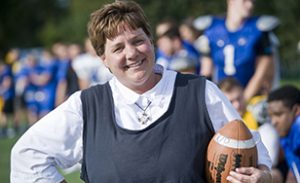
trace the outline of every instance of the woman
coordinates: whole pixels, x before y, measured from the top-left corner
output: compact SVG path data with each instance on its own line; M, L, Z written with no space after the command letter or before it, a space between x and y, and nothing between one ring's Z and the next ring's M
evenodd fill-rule
M80 161L82 162L81 177L85 182L162 182L182 182L186 183L199 182L205 182L204 170L205 154L208 143L214 132L220 128L224 122L240 117L221 93L216 86L202 78L191 75L182 75L173 71L164 70L154 63L154 48L149 25L140 6L133 2L127 1L119 1L106 5L92 14L88 28L91 41L97 53L114 76L109 82L103 85L98 85L74 94L64 103L29 129L21 138L14 147L12 151L11 182L33 182L42 180L46 182L59 182L64 180L55 167L67 168ZM259 153L263 154L259 160L259 169L253 168L241 168L232 173L227 179L232 182L270 182L271 178L269 169L271 162L262 144L259 144Z

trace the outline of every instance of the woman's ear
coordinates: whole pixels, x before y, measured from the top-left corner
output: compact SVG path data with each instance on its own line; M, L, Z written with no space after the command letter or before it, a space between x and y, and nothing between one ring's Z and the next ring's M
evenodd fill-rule
M101 59L105 66L108 67L105 55L104 54L100 56Z
M112 73L110 69L108 64L108 60L105 59L107 58L103 55L99 57L101 58L101 59L107 69Z
M104 54L99 57L103 60L105 59L105 55Z

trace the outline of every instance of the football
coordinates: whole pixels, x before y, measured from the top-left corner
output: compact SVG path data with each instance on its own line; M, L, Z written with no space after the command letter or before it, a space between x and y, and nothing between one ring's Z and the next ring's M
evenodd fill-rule
M256 143L250 131L246 126L243 121L239 120L234 120L229 122L216 133L211 140L208 146L207 153L206 169L206 173L207 181L211 183L223 183L227 182L226 178L231 170L235 170L235 168L242 167L257 167L257 152Z

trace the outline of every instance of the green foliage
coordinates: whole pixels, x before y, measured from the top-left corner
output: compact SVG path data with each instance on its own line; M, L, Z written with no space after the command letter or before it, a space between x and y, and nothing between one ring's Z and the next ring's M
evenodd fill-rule
M0 10L0 50L2 51L8 48L13 47L28 47L41 44L41 40L36 36L41 28L44 24L49 18L58 18L62 16L63 12L57 3L50 0L38 1L40 0L28 0L24 1L14 0L7 1L1 1Z
M103 5L106 2L103 0L93 0L87 1L77 0L69 1L68 8L66 12L66 15L62 17L57 21L50 20L43 28L39 36L44 44L45 45L51 45L57 41L82 43L84 39L87 35L86 29L86 25L88 21L90 13Z
M292 85L293 85L299 88L300 90L300 82L299 77L298 79L292 80L281 80L281 85L289 85L287 84Z
M280 45L279 49L280 51L281 65L282 75L286 78L300 78L300 64L295 64L300 61L300 56L297 52L297 44L300 40L300 15L298 11L300 10L300 1L296 0L288 0L280 1L272 0L267 3L264 1L257 1L256 10L256 14L268 14L273 15L279 18L280 22L280 26L275 30L275 32L280 41Z

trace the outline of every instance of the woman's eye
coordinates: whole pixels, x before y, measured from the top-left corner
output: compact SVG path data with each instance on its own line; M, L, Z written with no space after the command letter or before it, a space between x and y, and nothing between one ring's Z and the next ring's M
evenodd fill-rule
M118 53L121 52L122 49L119 47L118 47L114 49L113 50L114 53Z
M141 44L145 41L141 39L139 39L134 42L137 46L138 45Z

